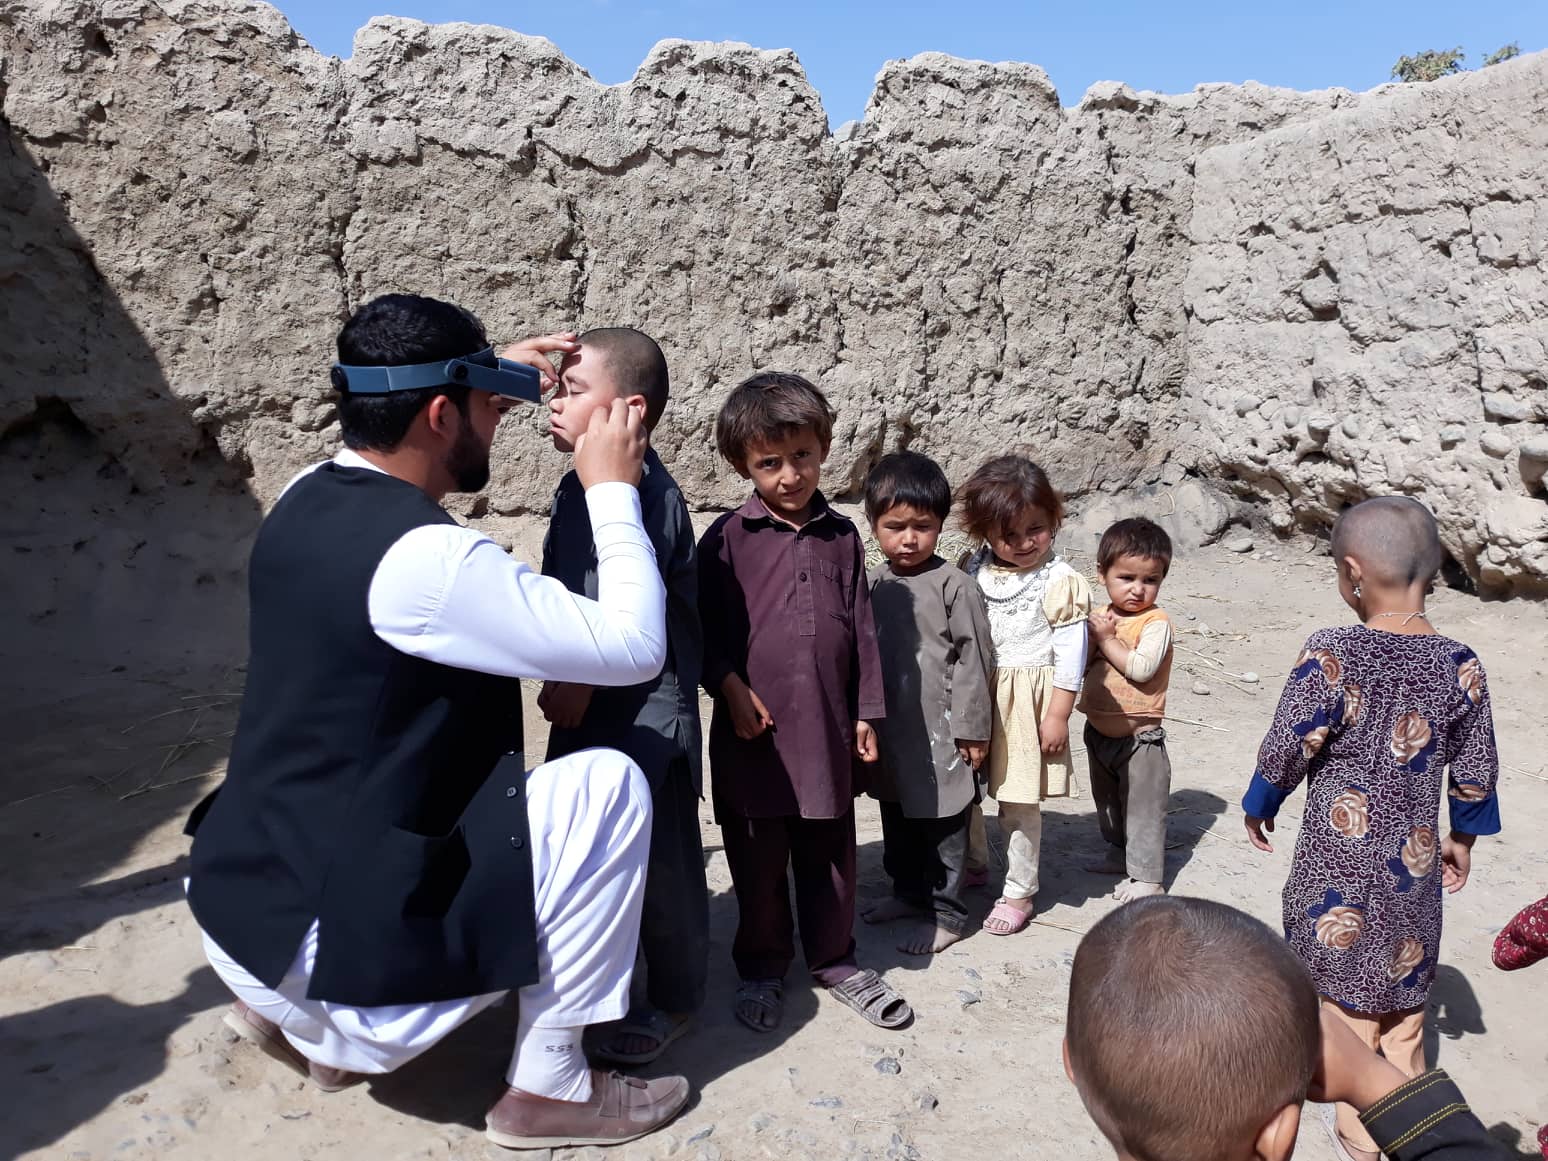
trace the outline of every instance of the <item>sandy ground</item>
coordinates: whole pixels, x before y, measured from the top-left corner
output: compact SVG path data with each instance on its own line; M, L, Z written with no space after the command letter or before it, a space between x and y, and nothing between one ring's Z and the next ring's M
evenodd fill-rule
M97 655L87 667L37 649L11 667L1 719L9 758L0 774L0 1091L0 1155L95 1161L100 1158L490 1158L504 1155L481 1136L482 1113L499 1088L515 1011L498 1007L400 1073L338 1095L319 1094L225 1033L218 1017L228 998L202 959L182 893L185 811L221 774L242 676L237 668L177 657L161 665ZM1052 803L1047 812L1040 923L1009 939L978 933L930 961L896 952L897 929L860 929L861 961L884 971L917 1008L916 1024L899 1034L874 1030L793 973L783 1027L766 1037L744 1030L729 1014L734 906L717 829L703 812L713 925L712 988L698 1033L677 1043L659 1065L691 1077L695 1103L668 1131L613 1151L616 1158L1056 1158L1073 1161L1111 1157L1060 1069L1059 1047L1069 965L1080 934L1111 909L1110 882L1079 870L1101 845L1088 796ZM1182 627L1169 733L1175 775L1168 869L1173 891L1229 901L1275 925L1302 796L1288 804L1274 855L1254 853L1243 838L1238 802L1285 670L1311 628L1346 621L1324 556L1264 547L1247 557L1206 549L1179 560L1162 598ZM1546 966L1508 976L1489 965L1491 936L1518 907L1547 890L1540 837L1548 825L1547 731L1540 712L1547 609L1518 603L1488 603L1448 590L1432 603L1437 626L1475 646L1490 671L1504 771L1505 835L1479 842L1472 882L1449 903L1443 960L1428 1019L1429 1058L1453 1072L1483 1118L1521 1157L1548 1105ZM877 811L864 800L860 808L862 892L884 891ZM1314 1109L1298 1155L1333 1156ZM528 697L530 752L540 754L544 737ZM993 898L985 891L973 901L980 916Z

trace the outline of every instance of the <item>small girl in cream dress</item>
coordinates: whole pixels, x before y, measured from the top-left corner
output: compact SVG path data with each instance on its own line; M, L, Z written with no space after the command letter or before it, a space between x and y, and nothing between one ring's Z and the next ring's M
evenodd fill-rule
M996 656L993 729L987 763L989 793L998 801L1009 866L1002 895L984 922L985 931L1006 936L1022 929L1032 916L1038 883L1042 799L1070 794L1069 722L1085 666L1091 595L1086 579L1052 551L1052 542L1063 520L1063 502L1040 467L1024 456L1006 455L986 461L961 488L962 521L968 532L984 544L969 560L965 570L976 579L985 600Z

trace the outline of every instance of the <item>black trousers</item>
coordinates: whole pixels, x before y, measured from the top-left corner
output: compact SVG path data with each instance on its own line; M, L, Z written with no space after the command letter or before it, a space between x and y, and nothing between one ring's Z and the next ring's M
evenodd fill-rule
M699 802L686 758L674 761L653 792L653 822L642 912L640 948L646 971L646 995L652 1007L675 1014L697 1011L704 1002L708 973L709 927L708 896L698 812Z
M892 880L895 897L923 911L933 911L938 926L960 934L966 926L967 908L963 896L967 858L970 806L953 816L938 819L905 817L898 803L882 801L880 805L884 844L883 865Z

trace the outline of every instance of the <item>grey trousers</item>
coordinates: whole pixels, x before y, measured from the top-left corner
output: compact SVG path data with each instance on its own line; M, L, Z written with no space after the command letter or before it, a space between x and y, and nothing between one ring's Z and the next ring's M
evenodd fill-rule
M884 840L883 865L893 882L893 896L924 912L933 912L939 927L959 934L966 928L967 908L963 898L971 805L949 818L907 818L898 802L879 802Z
M1160 726L1130 737L1109 738L1087 724L1084 731L1090 774L1091 788L1103 839L1124 851L1127 872L1134 881L1159 884L1164 880L1166 813L1170 790L1171 770L1165 744L1165 732Z

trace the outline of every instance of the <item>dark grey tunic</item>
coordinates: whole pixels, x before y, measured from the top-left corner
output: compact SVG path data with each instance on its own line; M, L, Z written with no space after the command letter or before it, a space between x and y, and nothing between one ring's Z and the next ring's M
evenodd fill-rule
M701 734L697 698L703 655L703 637L697 609L697 570L695 540L685 500L653 448L646 453L639 491L644 529L654 548L667 593L666 618L668 657L659 676L636 686L596 688L579 727L551 730L547 756L550 760L591 746L615 747L639 764L655 792L674 761L686 760L696 794L702 794ZM593 600L597 598L597 557L584 490L574 470L564 476L555 494L543 550L542 573L560 579L570 591Z
M871 794L877 799L899 803L906 817L943 819L959 812L977 797L973 771L957 752L956 740L989 742L993 708L990 683L994 668L992 639L979 587L961 571L936 556L920 573L898 577L885 561L870 571L871 599L881 656L887 715L879 724L880 759L872 779Z

